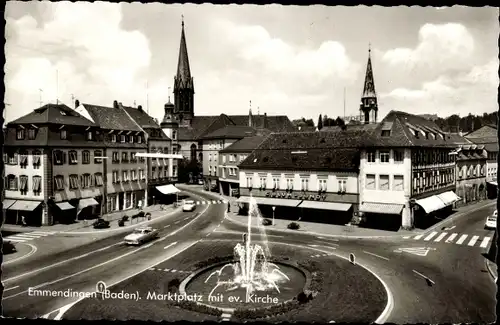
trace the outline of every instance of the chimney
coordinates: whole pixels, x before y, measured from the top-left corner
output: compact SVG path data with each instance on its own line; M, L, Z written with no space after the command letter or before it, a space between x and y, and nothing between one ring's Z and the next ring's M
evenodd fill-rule
M78 99L76 100L75 101L75 108L78 108L80 105L80 103Z
M143 110L142 109L142 105L138 105L138 110L142 112Z
M113 104L113 108L118 108L119 107L118 104L117 100L114 100Z

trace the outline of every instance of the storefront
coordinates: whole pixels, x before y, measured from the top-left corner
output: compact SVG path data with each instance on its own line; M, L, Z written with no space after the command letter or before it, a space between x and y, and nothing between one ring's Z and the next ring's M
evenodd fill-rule
M171 184L167 185L156 186L155 189L153 196L154 195L152 199L155 204L171 204L177 201L178 201L178 195L181 191L178 188Z
M223 195L233 197L238 197L239 195L239 184L240 183L236 182L219 181L220 187L220 194Z
M214 176L205 176L204 181L204 190L207 191L218 192L219 190L219 181L218 177Z
M139 201L144 202L145 196L145 190L138 190L136 191L132 191L108 194L106 201L106 205L107 205L106 209L107 213L112 213L118 211L122 211L137 208L138 203Z
M97 197L95 198L84 198L79 200L77 207L77 219L92 219L96 217L100 214L100 206L101 206L100 202L102 199L101 197Z
M422 199L415 200L414 211L414 222L416 227L421 228L426 228L436 222L436 219L444 219L453 212L454 205L462 199L452 191L448 191L437 195L433 195Z
M361 220L360 226L371 228L375 228L387 230L392 230L396 231L399 230L402 224L402 213L404 208L403 204L375 203L376 202L362 202L359 208L359 212Z
M497 181L488 181L486 184L487 198L490 199L496 199L498 196L498 185Z
M73 223L77 218L77 211L76 206L78 206L78 200L71 200L72 202L67 201L63 202L51 203L50 206L54 224L61 224L59 223L66 224Z
M5 199L3 202L3 208L5 211L6 218L5 223L10 224L32 226L42 226L42 201L15 200Z

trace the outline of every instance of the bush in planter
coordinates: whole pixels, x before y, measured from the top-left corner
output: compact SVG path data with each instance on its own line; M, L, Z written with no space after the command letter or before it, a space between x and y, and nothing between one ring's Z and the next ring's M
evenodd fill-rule
M119 227L123 227L125 223L126 222L122 219L120 220L118 220L118 225Z
M138 217L143 218L145 217L145 213L142 211L141 210L138 214Z
M299 224L295 222L290 222L292 223L288 224L287 228L290 229L297 230L301 227L300 226Z
M272 224L272 221L266 218L265 217L262 221L262 225L267 226Z
M121 220L124 222L129 220L129 216L125 215L124 215Z

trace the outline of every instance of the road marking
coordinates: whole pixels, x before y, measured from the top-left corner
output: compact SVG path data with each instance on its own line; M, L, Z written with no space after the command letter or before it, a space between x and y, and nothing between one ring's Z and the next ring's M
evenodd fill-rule
M176 269L172 269L171 271L172 273L176 273L178 271Z
M423 234L419 235L418 235L413 238L416 240L418 240L422 238L423 236Z
M122 241L100 249L75 257L53 264L25 273L8 279L2 280L5 282L12 281L22 277L43 271L68 262L80 259L94 253L99 252L124 243L123 241Z
M27 245L31 247L31 251L27 254L11 260L2 263L5 265L27 258L32 255L36 253L37 249L37 247L31 244L27 243L24 244Z
M4 238L7 240L14 239L30 240L35 239L40 237L32 237L24 235L15 235L9 238L9 237Z
M4 238L4 242L5 241L20 242L21 243L25 242L26 240L15 239L11 238Z
M486 248L490 239L492 238L489 237L485 237L480 245L481 248Z
M405 236L402 238L407 239L408 239L412 236Z
M458 233L454 233L448 237L445 242L447 243L452 242L454 238L458 235Z
M460 245L464 242L468 235L464 234L466 235L462 235L456 243L456 244Z
M4 292L14 289L15 289L19 287L19 286L20 285L16 286L4 289Z
M468 246L474 246L474 245L477 241L479 238L479 236L473 236L471 240L469 241Z
M179 221L175 221L174 224L177 224L181 221L177 220Z
M389 259L385 257L366 251L362 251L365 253L379 258L389 261Z
M428 241L434 237L438 232L432 232L431 234L427 236L427 237L423 240Z
M428 252L431 250L436 250L428 247L415 247L417 248L412 247L410 248L399 248L393 251L393 252L398 253L407 252L405 253L413 254L419 256L427 256Z
M163 227L164 229L170 227L170 225L167 225Z
M431 280L431 279L415 270L412 271L425 279L429 281L433 284L435 284L435 282Z
M187 220L191 217L187 217L182 220Z
M38 238L43 237L48 235L41 235L29 233L22 233L24 234L13 235L16 237L21 237L34 238Z
M175 243L172 243L164 247L164 249L167 249L172 246L177 244L177 242L173 242Z
M167 268L163 270L166 272L169 272L171 270Z
M448 233L446 232L441 233L434 241L436 242L440 242Z
M447 231L454 229L456 226L455 225L451 227L445 227L444 230L449 230Z
M330 238L318 236L316 236L316 238L326 240L337 241L338 243L339 239L334 238Z

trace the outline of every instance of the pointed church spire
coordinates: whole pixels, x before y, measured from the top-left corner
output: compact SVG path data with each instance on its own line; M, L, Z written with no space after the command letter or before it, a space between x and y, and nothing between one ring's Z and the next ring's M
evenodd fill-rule
M364 85L361 99L360 110L360 114L363 121L364 119L364 123L370 123L377 122L377 118L378 108L376 91L375 89L373 73L371 59L371 44L369 44L368 55L368 59Z
M376 97L376 93L374 84L374 80L371 61L371 45L369 45L369 50L368 60L365 78L363 93L362 98L374 98Z
M176 76L183 85L188 86L190 82L191 78L190 68L185 35L184 26L184 19L182 15L182 26L179 53L178 61L177 76Z

